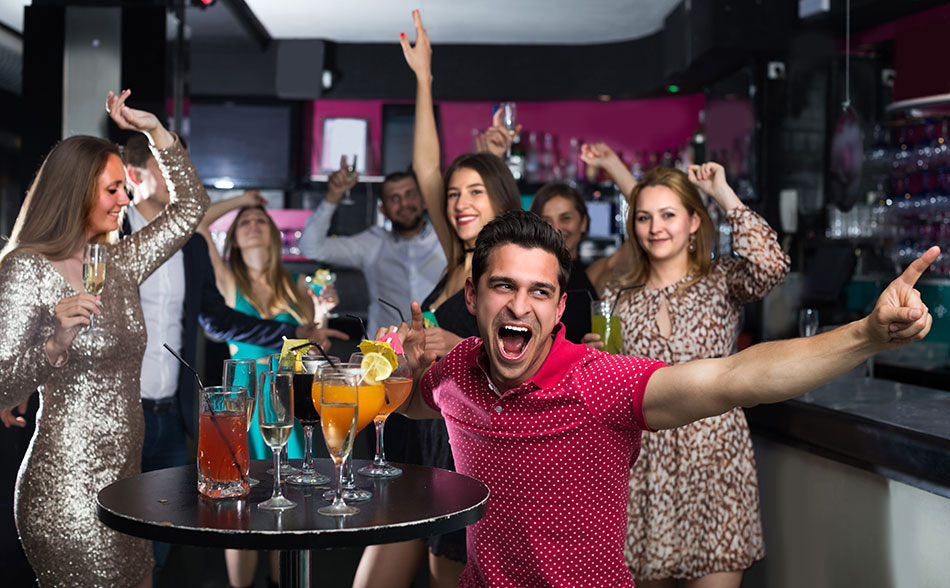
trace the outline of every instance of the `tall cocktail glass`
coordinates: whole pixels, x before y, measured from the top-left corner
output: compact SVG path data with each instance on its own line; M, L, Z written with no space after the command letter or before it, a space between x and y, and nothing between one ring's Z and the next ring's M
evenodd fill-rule
M411 371L405 354L398 354L398 366L389 377L383 381L384 389L384 402L374 420L376 431L376 450L373 463L358 470L361 475L379 478L391 478L401 475L402 470L386 462L384 444L384 431L385 423L389 415L402 405L410 395L412 387Z
M249 487L247 477L249 462L249 453L247 439L247 393L245 388L237 387L214 386L202 388L199 392L198 468L198 490L202 495L212 499L242 497L248 495Z

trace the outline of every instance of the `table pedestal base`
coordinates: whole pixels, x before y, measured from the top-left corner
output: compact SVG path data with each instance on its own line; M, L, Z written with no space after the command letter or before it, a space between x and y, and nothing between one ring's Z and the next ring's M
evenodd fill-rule
M310 579L310 558L311 554L309 550L281 550L279 553L279 586L282 588L310 588L311 584Z

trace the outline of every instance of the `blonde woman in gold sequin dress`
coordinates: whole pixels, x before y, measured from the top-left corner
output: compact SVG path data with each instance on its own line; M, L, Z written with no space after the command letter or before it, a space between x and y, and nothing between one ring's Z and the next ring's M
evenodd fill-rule
M629 193L630 215L627 226L634 257L633 270L604 293L608 299L614 298L618 286L639 286L622 295L616 311L621 321L625 353L678 364L697 359L726 356L733 352L742 305L762 298L786 277L790 262L767 223L740 201L727 183L723 166L711 162L689 168L688 174L669 168L651 169ZM638 588L667 588L684 579L685 588L739 588L744 570L765 555L759 512L757 477L749 430L742 409L673 429L643 434L641 454L631 471L625 558ZM732 228L734 256L712 257L714 227L696 187L713 197ZM584 146L582 155L594 163L617 158L604 145Z
M88 242L105 242L118 227L119 210L128 203L123 165L115 146L99 138L76 136L59 142L48 155L29 190L9 242L0 255L0 300L5 318L0 323L0 408L10 408L39 389L41 401L34 435L18 474L15 503L16 523L26 554L42 586L150 586L153 561L150 543L106 528L97 520L95 496L102 487L139 472L144 429L138 382L146 338L138 285L189 238L208 205L208 198L180 142L152 114L125 106L128 89L117 96L110 92L106 102L111 117L121 128L145 133L152 142L153 152L176 198L158 218L143 230L109 246L105 286L100 298L84 293L82 282L82 252ZM94 313L101 337L85 332Z

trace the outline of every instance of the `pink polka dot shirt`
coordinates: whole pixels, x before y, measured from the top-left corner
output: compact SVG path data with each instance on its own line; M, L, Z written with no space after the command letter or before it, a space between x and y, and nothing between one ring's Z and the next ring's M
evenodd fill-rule
M467 529L468 562L459 585L463 587L608 587L635 585L623 559L629 469L640 451L640 431L648 428L643 415L643 394L651 373L667 364L649 359L612 355L564 340L564 329L559 326L551 351L537 374L520 388L496 392L488 377L488 365L481 338L466 338L427 372L421 387L424 400L445 418L457 471L482 481L491 489L486 516Z

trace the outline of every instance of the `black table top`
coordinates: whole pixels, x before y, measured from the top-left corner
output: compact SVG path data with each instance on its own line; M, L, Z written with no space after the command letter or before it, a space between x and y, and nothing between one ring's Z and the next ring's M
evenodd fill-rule
M361 512L348 517L331 517L318 514L316 509L329 503L321 497L326 487L310 489L283 483L283 495L297 503L297 507L280 513L258 509L257 504L269 498L273 488L273 477L265 473L272 461L256 460L251 462L250 475L260 481L246 499L212 500L200 496L197 490L196 465L189 465L145 473L113 483L99 492L97 499L97 515L104 524L121 532L151 540L208 547L256 549L302 549L356 546L410 540L460 529L479 520L484 514L489 492L484 483L460 474L440 469L401 464L403 475L395 479L375 480L356 474L357 485L374 493L373 499L356 504ZM332 477L332 461L316 460L317 470ZM354 471L370 462L355 460ZM299 460L291 461L299 468Z

